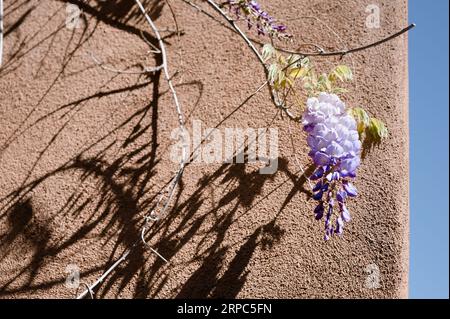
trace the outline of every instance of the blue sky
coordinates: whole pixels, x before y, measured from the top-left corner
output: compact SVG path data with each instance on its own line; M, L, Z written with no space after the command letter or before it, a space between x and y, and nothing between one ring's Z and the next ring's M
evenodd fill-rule
M409 289L410 298L449 298L449 145L449 40L449 0L409 0L409 21L418 24L409 34L410 120L410 194L411 216L410 276Z

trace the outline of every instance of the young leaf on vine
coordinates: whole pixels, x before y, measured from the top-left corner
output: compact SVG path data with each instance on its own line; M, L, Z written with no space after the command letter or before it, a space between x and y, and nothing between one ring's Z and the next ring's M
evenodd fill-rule
M360 136L364 133L366 128L368 127L370 122L370 118L366 111L364 109L357 107L353 108L352 107L349 111L350 113L354 118L357 124L357 129Z
M375 118L371 118L369 124L367 128L367 132L366 134L370 135L370 137L377 141L380 141L388 136L388 131L386 125L381 121Z
M362 108L357 107L349 110L349 114L353 116L357 124L357 129L361 140L366 140L370 144L374 142L377 143L388 136L388 131L386 125L380 120L376 118L371 118L366 111Z
M344 65L337 65L329 75L328 77L331 82L334 83L338 80L342 82L351 81L353 78L353 74L351 70L348 66Z
M271 44L267 43L269 44L265 44L262 49L262 53L261 55L264 62L266 62L274 57L276 52L274 48Z

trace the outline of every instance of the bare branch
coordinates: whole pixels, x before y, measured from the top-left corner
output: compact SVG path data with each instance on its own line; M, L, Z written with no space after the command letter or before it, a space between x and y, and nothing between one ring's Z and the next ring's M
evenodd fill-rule
M126 259L131 252L132 248L134 248L136 244L135 243L130 249L126 250L118 260L93 283L93 284L89 286L88 285L86 290L84 291L79 295L78 295L77 299L82 299L88 295L93 296L93 289L107 278L108 275L122 262Z
M158 41L160 48L163 62L162 63L164 74L167 81L174 100L178 117L179 126L183 129L185 128L184 119L179 101L174 87L169 72L166 49L163 41L160 35L158 30L149 16L146 12L140 0L135 0L136 3L152 29Z
M146 67L142 65L140 65L142 69L142 71L137 71L119 70L106 66L91 52L89 52L89 55L94 62L100 67L105 70L108 71L121 74L141 74L154 73L162 69L163 67L164 66L160 65L156 67Z
M167 259L163 257L160 253L153 248L146 242L145 237L147 229L147 219L146 217L146 222L143 227L141 233L141 239L144 244L145 245L153 252L164 261L167 263L168 263ZM150 218L152 217L147 217Z
M407 27L394 34L373 43L356 48L331 52L327 52L320 47L312 44L318 51L313 53L299 52L283 49L279 49L286 53L301 55L301 58L292 62L288 67L298 62L306 56L342 56L360 51L379 45L395 38L415 27L415 24L412 24ZM220 6L212 0L206 0L206 2L228 22L232 27L244 40L257 57L260 62L264 67L264 68L267 77L268 73L268 69L258 51L248 37L240 29L236 24L234 20L227 16L227 14L222 10ZM284 103L278 99L271 84L270 86L271 98L276 107L281 108L289 118L295 121L299 121L300 118L291 113ZM182 0L191 5L198 8L196 5L187 0Z
M234 20L228 17L219 6L214 1L210 0L206 0L209 5L216 11L225 18L228 22L235 30L244 40L257 57L258 59L264 66L266 69L264 61L258 50L257 50L253 44L245 34L237 25Z
M147 244L145 237L149 221L157 221L165 217L166 213L179 181L184 171L187 160L187 144L183 142L183 155L176 173L169 183L166 189L168 194L165 201L163 201L164 197L164 191L162 191L159 198L155 209L157 209L162 202L164 203L162 210L157 214L154 209L149 215L145 216L145 222L141 232L141 237L135 241L133 245L124 251L118 260L91 285L82 293L76 299L81 299L90 294L92 294L93 289L98 285L118 266L125 260L136 246L142 243L149 248L159 257L166 262L169 262L165 258L154 249ZM174 102L178 120L179 127L183 132L186 131L185 127L184 118L179 100L169 72L166 49L163 41L157 28L145 10L140 0L135 0L135 1L154 33L159 45L162 58L162 69L172 95Z
M146 12L140 0L135 0L136 3L152 29L158 41L161 50L163 71L173 97L178 118L179 127L182 132L186 131L185 127L184 118L181 106L179 102L178 97L170 76L168 65L166 49L159 32L157 28L149 16ZM186 162L188 156L186 147L184 141L182 141L182 145L184 145L183 150L182 161L181 159L179 169L169 185L169 196L159 217L155 217L158 219L163 218L165 210L167 209L173 195L175 188L179 181L183 172ZM160 196L160 200L158 203L162 200ZM181 138L183 139L182 133Z
M227 21L233 28L243 39L256 56L264 68L265 74L268 78L268 68L259 52L243 31L238 27L234 20L227 16L225 12L215 2L211 0L206 0L209 5L223 17L224 17ZM292 114L290 110L282 103L278 99L271 84L269 83L270 92L272 101L276 107L280 108L289 118L295 121L299 121L299 118Z
M389 41L407 32L416 26L413 22L412 24L397 32L380 40L363 46L350 49L330 52L327 52L321 49L317 52L312 53L300 52L292 51L284 49L283 51L288 53L301 55L306 56L343 56L349 54L354 53L368 49L379 45Z
M147 38L142 30L140 30L140 33L142 38L152 49L147 52L152 53L161 53L161 52L155 45L151 43L151 41L147 39Z
M91 299L95 299L95 297L94 293L91 288L87 283L83 282L79 284L82 285L86 287L86 289L88 292ZM78 295L78 290L79 286L76 291L75 295Z

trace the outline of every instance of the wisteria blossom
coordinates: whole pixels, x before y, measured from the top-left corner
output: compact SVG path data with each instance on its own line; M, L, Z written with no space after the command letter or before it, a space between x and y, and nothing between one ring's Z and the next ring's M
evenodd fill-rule
M260 4L253 0L228 0L226 4L229 6L230 11L234 12L237 18L244 18L247 22L248 28L252 29L254 25L258 34L259 35L263 35L276 36L282 38L288 38L292 36L286 33L287 28L285 25L276 23L275 19L266 12L267 11L262 10Z
M313 198L319 202L314 211L316 220L321 220L325 214L325 240L329 239L333 234L342 235L344 223L350 221L350 214L346 206L346 202L349 197L354 197L358 194L356 189L349 181L356 176L356 170L360 164L360 155L361 145L355 119L347 113L345 105L336 94L321 93L316 97L307 99L307 107L303 115L304 130L308 133L307 142L311 150L309 154L317 168L310 178L316 182L313 191Z

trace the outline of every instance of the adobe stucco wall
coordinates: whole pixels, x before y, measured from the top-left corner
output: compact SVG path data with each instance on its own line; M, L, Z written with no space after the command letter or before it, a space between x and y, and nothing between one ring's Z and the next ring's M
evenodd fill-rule
M190 131L194 120L202 120L204 127L273 127L279 130L279 168L275 175L259 175L256 165L191 164L186 169L170 215L154 228L150 243L171 261L166 265L141 246L100 286L96 297L116 298L234 297L337 298L397 298L407 296L408 252L408 161L407 34L367 51L343 57L343 62L353 67L356 78L343 98L349 105L361 105L386 123L390 131L389 139L365 156L356 183L361 195L350 203L353 220L348 225L342 238L323 242L323 224L315 221L312 213L314 205L293 153L288 121L278 115L265 90L238 109L239 104L263 82L265 76L251 52L236 35L221 24L221 18L197 0L212 18L179 0L170 0L182 33L179 39L170 31L176 27L166 2L147 1L152 16L166 38L172 72L179 71L174 78ZM158 63L141 37L140 30L150 31L131 1L121 0L116 8L92 1L82 6L86 19L81 28L71 30L65 27L66 5L65 1L5 0L5 63L0 73L0 298L73 298L77 291L65 286L67 265L76 265L81 270L81 283L91 283L138 237L144 216L154 204L154 197L172 175L177 166L169 160L170 132L177 124L171 97L162 76L117 75L102 69L91 60L89 52L120 70L140 61L150 66ZM289 25L290 32L296 35L292 48L299 43L317 43L329 51L370 43L407 26L407 0L350 0L336 1L314 0L260 1L268 11ZM290 123L298 159L305 167L309 162L304 134L299 126ZM365 26L366 6L374 3L380 7L380 28L370 29ZM379 269L379 287L374 289L367 285L369 269ZM339 58L315 59L325 69L337 63Z

